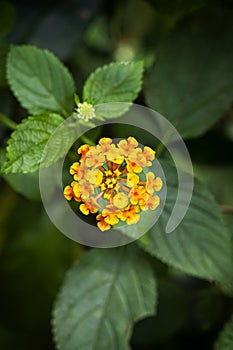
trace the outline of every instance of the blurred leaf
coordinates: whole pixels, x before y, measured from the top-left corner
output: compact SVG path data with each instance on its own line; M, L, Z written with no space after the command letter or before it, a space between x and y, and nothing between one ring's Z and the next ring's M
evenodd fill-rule
M11 29L14 22L15 16L15 12L13 6L8 2L4 1L0 1L0 87L1 87L6 85L5 72L5 68L6 58L9 47L8 43L6 42L4 38L6 35L10 30Z
M131 332L133 322L147 315L155 313L156 295L156 286L152 268L146 260L144 255L135 246L131 245L126 247L114 249L95 249L85 254L79 263L75 265L69 273L55 305L54 320L54 330L57 347L62 350L76 350L77 346L83 350L88 350L96 348L101 349L119 349L123 350L128 349L128 343Z
M3 349L7 349L5 350L17 348L17 350L24 350L29 348L29 345L26 339L25 334L19 333L21 332L14 331L0 327L0 348Z
M3 177L6 182L17 192L29 199L35 200L39 200L40 198L39 181L39 175L38 171L33 173L23 174L12 174L4 175ZM5 161L5 151L4 149L0 149L0 169Z
M59 57L63 59L70 55L72 51L82 38L85 31L95 14L101 1L97 0L94 1L90 0L81 1L75 0L77 1L70 1L68 7L66 3L59 2L53 4L53 8L39 21L38 25L30 38L29 42L35 45L46 48L54 52Z
M120 2L120 1L116 3L116 9L114 13L112 21L108 25L111 29L112 35L114 35L115 40L116 44L120 45L127 44L131 47L131 60L133 55L134 57L138 49L148 49L147 45L154 44L156 43L158 38L162 33L164 29L162 16L151 7L149 3L144 0L137 0L137 2L134 0L129 0L126 2ZM151 34L153 30L153 36ZM121 29L119 32L119 27Z
M13 92L23 107L33 114L37 114L47 112L57 112L67 116L72 109L74 89L74 83L72 78L66 67L49 51L40 49L32 46L16 46L11 48L7 62L7 76L8 82Z
M224 128L224 132L228 139L232 141L233 141L233 110L229 113L231 113L231 120L229 117L229 120L225 123Z
M176 169L164 161L162 164L166 176L167 188L168 192L165 207L158 221L151 230L148 235L148 243L138 241L141 247L164 262L188 274L211 281L215 281L224 284L232 293L233 289L233 275L232 271L233 261L233 243L230 233L225 226L220 212L211 194L206 190L205 186L196 181L191 202L185 217L178 227L170 234L165 234L165 228L176 200L177 192L177 188Z
M176 332L183 327L187 321L188 311L188 301L189 295L184 288L168 278L161 278L158 282L158 287L159 301L157 315L155 316L144 319L138 322L135 326L132 339L132 343L141 347L145 347L153 346L155 342L159 342L172 336Z
M10 2L4 1L0 1L0 39L3 37L9 32L13 25L15 18L15 12L13 7L11 3L10 5Z
M197 0L194 2L188 2L185 0L149 0L147 1L156 8L156 10L163 12L161 13L166 13L176 15L178 14L180 16L187 14L205 5L208 1L209 0Z
M27 118L22 121L22 123L17 126L16 130L12 133L11 137L8 142L7 150L6 161L2 168L2 172L5 174L14 173L23 173L32 172L36 171L39 167L41 161L44 148L47 142L51 135L58 126L63 122L63 118L56 114L40 114L42 115L32 116Z
M195 165L194 163L194 167L196 176L207 185L209 190L213 193L219 204L233 205L233 189L232 185L233 173L233 167L230 165L215 165L199 164Z
M227 17L223 16L221 10L217 15L211 10L211 22L206 20L206 16L203 15L200 19L182 26L175 30L160 47L158 58L153 70L151 72L146 92L146 97L149 105L170 120L184 138L199 136L209 128L227 111L232 102L233 88L232 71L233 49L233 30L232 21Z
M41 199L40 195L39 184L39 174L37 170L36 172L25 174L10 174L3 176L6 181L15 191L29 199L34 200L39 200Z
M191 277L170 268L168 272L172 272L167 276L162 275L158 282L159 301L157 315L154 317L147 318L137 323L134 329L132 340L132 348L147 349L157 349L156 345L171 339L172 346L167 349L172 350L176 342L177 336L182 340L181 333L190 341L190 334L195 334L196 337L207 334L207 332L215 331L219 324L219 320L224 319L226 311L229 307L230 299L220 293L215 287L204 281ZM186 347L189 349L195 349L195 347ZM186 349L181 346L177 349ZM203 349L207 349L204 345Z
M108 26L108 22L105 17L97 17L97 18L88 29L85 35L85 40L87 44L99 50L107 52L112 49L113 49L112 44L113 44L111 39Z
M50 336L49 332L50 312L52 303L65 272L70 265L73 259L73 243L55 229L51 224L45 214L41 214L42 207L38 203L34 203L21 199L13 209L9 218L7 226L8 238L5 243L0 256L0 323L6 327L25 333L25 340L31 342L29 349L39 348L33 342L40 344L40 349L48 348L44 346Z
M232 350L233 348L233 314L231 318L220 333L219 337L215 345L214 350Z
M1 180L2 180L0 176L0 186L1 190L0 193L0 197L2 200L0 202L0 251L0 256L6 242L6 240L9 234L9 230L8 230L7 226L8 220L12 218L11 214L16 208L18 204L18 198L15 192L11 190L8 186L4 186L4 185Z
M129 102L133 101L136 97L141 88L142 81L143 67L143 62L122 62L120 63L112 63L97 69L96 71L91 74L84 85L83 96L84 101L94 104L98 104L110 102Z

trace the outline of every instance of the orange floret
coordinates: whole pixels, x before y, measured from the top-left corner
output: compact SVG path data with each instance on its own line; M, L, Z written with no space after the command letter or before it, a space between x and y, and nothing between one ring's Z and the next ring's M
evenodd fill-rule
M68 187L67 185L64 189L64 196L69 202L74 196L73 189L72 187L68 185Z
M74 180L78 180L78 174L80 165L79 162L76 162L72 164L70 168L70 174L73 175L74 179Z
M150 172L146 174L147 181L146 188L146 189L149 194L153 194L155 190L156 191L160 191L162 187L163 183L161 178L159 177L155 177L154 173Z
M102 137L96 146L90 146L86 144L78 148L78 152L81 156L80 162L74 162L70 168L70 174L74 176L74 181L69 185L64 188L64 195L67 200L73 199L81 203L78 209L85 215L94 214L98 213L96 217L97 225L101 231L106 231L118 224L120 220L129 225L136 224L140 219L140 213L148 209L155 210L160 203L160 199L158 195L152 196L155 191L159 191L163 184L161 178L157 177L145 167L151 166L155 156L155 152L151 148L146 146L142 149L137 140L133 137L128 137L127 140L121 140L116 146L110 137ZM146 173L146 180L144 175L139 175L143 171L143 167Z
M119 149L120 149L124 156L129 156L132 152L138 145L138 144L137 140L133 137L128 137L128 139L126 140L121 140L118 144Z
M132 225L130 224L135 224L139 221L140 217L141 216L137 213L141 210L137 207L139 206L128 205L119 215L119 217L122 221L126 221L127 224Z
M81 204L79 208L81 212L85 215L88 215L90 213L97 213L98 210L100 206L98 204L93 198L89 198L91 199L87 199L86 198L85 203Z
M147 146L145 146L144 149L143 153L142 151L144 158L145 156L146 162L146 166L151 166L152 164L151 160L152 161L153 161L155 157L155 153L157 153L149 147Z

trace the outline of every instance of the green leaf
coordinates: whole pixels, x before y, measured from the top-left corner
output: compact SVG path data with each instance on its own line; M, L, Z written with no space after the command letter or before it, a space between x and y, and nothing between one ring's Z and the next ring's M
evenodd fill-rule
M145 259L145 257L136 246L132 245L114 249L93 249L89 252L83 255L79 263L72 268L67 277L56 302L54 314L54 331L57 348L63 350L76 350L77 347L83 350L106 349L119 349L124 350L129 349L128 343L132 328L133 322L141 318L155 313L156 293L156 286L152 268Z
M233 93L232 67L233 53L232 37L233 33L232 21L227 19L221 15L223 11L219 11L218 15L212 12L208 15L212 20L206 23L206 16L199 21L198 20L186 26L184 31L183 26L174 31L163 43L160 47L157 61L154 68L151 72L146 90L146 98L149 105L162 114L173 123L183 137L195 137L202 134L216 122L228 109L231 106Z
M33 200L40 200L39 177L39 173L37 170L36 172L25 174L12 174L4 175L3 177L6 182L17 192L21 194L27 198ZM5 161L6 156L5 153L5 149L0 149L0 168L1 168ZM27 184L26 186L24 185Z
M219 337L215 345L214 350L232 350L233 348L233 314L230 319L226 324L223 329L220 333Z
M77 107L80 102L79 96L75 93L74 96L74 101L76 105Z
M233 276L232 272L233 260L233 245L232 238L224 223L218 207L212 196L203 185L196 181L194 187L192 199L186 215L178 227L170 234L165 234L165 228L176 200L177 192L177 188L176 169L172 166L165 162L162 162L164 172L166 177L167 189L167 200L163 211L158 221L148 234L148 242L139 241L140 246L153 256L155 256L165 263L182 271L193 276L222 283L225 289L232 292L233 288Z
M91 74L85 83L83 93L83 100L88 102L92 104L98 104L110 102L132 102L137 96L141 88L142 82L143 66L143 62L139 61L140 62L126 62L112 63L99 68Z
M74 85L73 79L66 68L51 52L31 46L16 46L11 48L8 56L7 65L7 78L10 86L13 92L18 99L22 106L26 108L31 114L38 114L46 112L55 112L60 113L66 116L71 112L73 103Z
M79 136L80 125L80 121L74 122L70 119L69 121L61 124L54 132L52 136L46 146L44 150L43 155L41 162L41 167L47 167L51 165L61 158L66 155L73 143Z
M45 146L48 140L57 127L62 123L64 119L60 116L56 114L40 114L42 115L32 116L23 120L21 124L18 125L16 129L11 135L11 137L8 142L7 150L6 161L2 168L2 172L5 174L14 173L23 173L32 172L36 171L39 167L42 158L42 154Z

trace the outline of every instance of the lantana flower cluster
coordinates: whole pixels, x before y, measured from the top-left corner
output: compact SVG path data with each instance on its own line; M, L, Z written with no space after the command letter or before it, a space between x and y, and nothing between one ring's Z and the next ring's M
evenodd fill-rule
M96 214L97 225L101 231L106 231L117 225L124 223L130 225L135 224L140 220L140 216L143 211L150 210L154 210L160 205L160 198L157 193L161 190L163 184L162 179L149 170L155 157L155 151L145 145L143 148L139 147L137 140L133 137L129 137L121 140L115 145L111 138L104 137L100 139L96 146L82 145L77 151L80 156L79 161L73 163L70 168L70 173L73 177L72 183L64 188L64 196L68 201L73 200L80 202L79 209L84 215Z

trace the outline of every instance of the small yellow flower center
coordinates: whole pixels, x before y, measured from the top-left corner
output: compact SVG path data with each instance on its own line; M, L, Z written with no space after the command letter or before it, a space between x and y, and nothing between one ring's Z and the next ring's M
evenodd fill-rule
M117 169L115 170L108 170L104 171L103 181L101 185L102 185L102 190L110 189L117 190L119 184L118 183L120 180L120 176L122 173Z
M82 102L84 103L78 103L76 110L76 112L74 114L75 117L82 119L86 121L90 120L95 118L96 114L95 115L95 110L92 104L88 104L87 102Z

